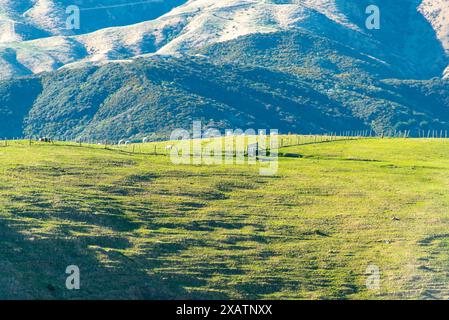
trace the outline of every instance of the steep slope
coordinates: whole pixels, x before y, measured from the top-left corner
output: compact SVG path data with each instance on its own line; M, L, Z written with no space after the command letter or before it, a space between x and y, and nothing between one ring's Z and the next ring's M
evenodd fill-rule
M103 29L95 32L76 36L61 36L4 44L0 49L0 57L5 63L0 65L1 75L5 78L13 76L16 69L28 70L32 73L54 70L65 65L113 60L127 59L144 54L156 54L171 55L188 54L203 47L236 39L243 36L302 30L353 49L393 67L396 71L396 77L424 79L443 75L444 70L449 63L447 54L443 48L446 24L444 18L447 11L438 7L438 0L427 0L422 4L415 0L404 0L399 3L386 0L369 1L327 0L314 1L310 0L190 0L158 18L133 25ZM382 30L369 30L365 29L366 7L373 3L378 4L382 11ZM12 61L5 58L6 53L12 51L17 58ZM435 14L439 18L431 19ZM436 39L436 32L441 37Z
M423 0L420 6L419 5L419 10L432 26L435 31L445 50L449 51L449 4L447 0Z
M362 29L376 45L369 50L369 54L381 60L393 65L403 73L403 78L419 78L423 79L442 76L444 70L449 63L448 56L443 47L442 38L438 39L433 25L429 22L429 18L422 15L424 3L436 4L435 0L410 0L400 1L378 0L361 0L355 1L337 0L338 7L346 14L349 19ZM366 30L365 21L368 16L365 11L369 5L376 5L380 8L381 20L380 30ZM446 9L438 13L444 15L449 13L449 1L443 0L448 4ZM349 44L356 49L360 47L356 45ZM445 24L449 25L449 20Z
M203 58L173 58L153 57L132 62L62 71L27 79L0 82L0 92L4 98L0 127L4 136L51 136L57 138L82 138L114 141L145 137L166 138L174 128L190 128L193 120L201 120L204 125L223 129L254 128L278 129L282 132L316 133L335 132L347 130L372 130L380 134L408 130L417 135L418 130L449 130L449 83L443 80L421 81L406 81L398 80L378 81L365 76L354 77L349 73L337 73L324 69L290 66L282 69L254 67L228 63L214 64ZM17 103L18 97L24 100L19 109ZM14 130L8 129L11 123L15 124Z
M336 129L344 124L355 127L364 127L361 121L354 118L341 107L332 105L332 101L296 77L263 69L245 68L236 68L232 65L214 66L201 59L187 60L156 58L148 61L139 60L131 64L110 64L100 68L92 67L79 70L65 70L43 79L43 91L33 105L26 120L26 134L31 135L37 134L118 140L124 137L134 137L148 135L155 137L167 136L171 130L181 127L190 128L192 119L202 120L205 124L222 128L278 128L284 131L292 130L321 131L328 129ZM332 108L337 114L327 114ZM286 95L287 90L291 96Z
M50 36L82 34L109 27L128 25L156 18L188 0L138 0L134 1L118 0L0 0L0 28L2 36L0 42L6 42L37 39ZM75 4L79 9L81 14L81 23L78 29L67 29L66 21L74 11L66 9Z
M438 38L441 42L447 54L449 54L449 2L446 0L423 0L420 6L420 11L426 18L433 27L436 32ZM444 77L447 78L449 77L449 65L444 72Z
M10 137L18 135L88 138L115 140L148 136L155 138L166 137L173 128L190 127L192 120L198 119L211 126L222 128L275 128L284 132L315 133L349 130L373 130L378 133L410 130L416 135L419 130L449 130L449 88L447 80L440 79L448 63L444 29L436 27L445 21L445 9L440 2L407 0L400 3L383 0L372 1L314 0L222 0L190 0L156 19L128 26L106 28L90 33L71 36L54 36L28 41L11 42L0 46L0 68L4 77L38 74L32 77L0 82L0 92L3 104L0 125L4 127L3 135ZM365 29L366 6L372 2L382 8L381 30Z
M37 97L43 90L40 79L36 78L24 78L22 79L16 79L3 82L0 81L0 120L0 137L6 137L10 138L23 137L24 125L24 121Z

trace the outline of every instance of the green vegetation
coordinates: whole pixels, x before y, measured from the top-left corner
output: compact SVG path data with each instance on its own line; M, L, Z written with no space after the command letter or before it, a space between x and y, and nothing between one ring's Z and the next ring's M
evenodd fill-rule
M101 66L90 66L77 69L65 69L46 74L0 82L0 133L0 137L50 136L61 139L75 138L118 141L122 139L139 139L146 137L156 140L166 139L172 130L178 128L190 129L193 120L201 120L204 126L222 129L278 129L281 133L295 132L305 134L317 134L347 130L372 130L378 133L411 130L412 135L417 136L417 130L449 130L449 91L448 80L439 79L423 80L404 80L404 74L382 62L335 42L304 32L297 31L241 37L233 41L214 45L180 58L157 56L137 59L129 63L112 63Z
M448 298L447 271L449 239L448 230L449 141L433 139L364 139L297 146L280 150L291 157L280 158L280 170L276 176L264 177L259 175L257 166L240 165L220 166L174 166L166 156L153 156L93 146L16 142L0 149L0 232L2 236L0 289L0 298L147 298L295 298L341 299L360 298ZM65 290L65 268L73 263L81 268L81 291ZM372 292L365 287L366 269L372 263L381 269L381 290Z

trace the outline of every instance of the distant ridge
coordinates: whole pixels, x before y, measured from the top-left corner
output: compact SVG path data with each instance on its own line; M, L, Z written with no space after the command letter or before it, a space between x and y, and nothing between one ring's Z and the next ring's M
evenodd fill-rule
M63 66L81 62L101 63L106 61L127 59L146 54L159 54L170 55L189 54L193 51L216 43L225 42L243 36L301 29L336 41L389 64L405 70L404 78L428 78L445 75L444 71L449 64L447 51L449 47L449 10L445 0L425 0L420 4L414 0L404 0L399 3L386 0L371 1L309 0L284 1L248 0L132 1L116 0L110 1L82 1L80 6L81 14L81 30L66 30L65 21L67 15L63 9L72 3L68 0L24 1L29 4L17 5L17 1L3 0L0 5L6 13L0 19L0 30L5 31L9 21L16 19L16 34L6 35L0 47L0 74L3 78L58 69ZM374 2L382 9L382 29L370 32L364 27L366 7ZM17 58L13 60L8 59L12 51Z
M0 136L46 136L91 138L116 140L149 136L155 139L167 137L172 129L190 127L193 120L201 120L205 125L220 128L276 128L283 132L318 133L346 130L372 130L377 133L410 130L449 130L449 68L448 48L449 10L445 0L404 1L376 0L201 0L153 2L125 6L126 1L82 1L80 10L108 4L107 15L97 14L103 10L84 10L81 15L82 27L68 35L61 25L64 15L62 10L70 1L24 1L0 0L0 22L15 20L19 26L9 42L3 41L0 45L0 126ZM381 15L380 30L366 28L367 5L378 5ZM85 13L95 15L97 19L86 19Z

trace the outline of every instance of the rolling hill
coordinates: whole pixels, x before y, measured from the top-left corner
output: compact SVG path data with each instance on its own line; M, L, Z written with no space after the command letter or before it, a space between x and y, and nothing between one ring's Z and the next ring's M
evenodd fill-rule
M96 10L89 10L95 5L88 1L80 1L81 16L107 10L108 15L100 15L69 35L57 21L62 20L63 11L54 9L51 16L43 8L64 8L65 1L30 1L28 5L17 6L13 1L0 2L5 16L40 31L28 34L22 33L0 44L0 73L4 79L0 84L1 113L6 115L0 134L4 136L44 135L115 140L148 136L156 138L165 137L172 128L188 126L193 119L202 119L206 124L221 127L266 127L303 133L371 129L378 133L402 130L448 130L448 101L445 71L449 64L445 1L434 0L393 2L384 0L373 1L307 0L288 1L262 0L192 0L139 3L124 7L124 1L98 2ZM365 28L366 6L376 3L382 11L381 30L369 30ZM114 9L126 12L114 19Z
M447 229L449 169L449 0L168 0L0 0L0 171L0 270L0 299L448 299L449 236ZM222 164L175 164L171 155L180 154L174 140L141 142L144 137L155 141L167 138L174 128L190 129L194 120L201 120L204 128L281 130L279 153L270 148L270 158L237 156ZM78 4L81 14L81 29L66 30L66 6ZM380 7L381 29L368 30L365 25L367 5ZM81 290L68 290L65 271L74 264L81 271ZM364 130L383 137L339 137L343 132ZM378 287L369 286L372 267L378 272ZM260 170L264 165L275 165L277 171L265 176ZM55 139L50 143L38 140L43 136ZM243 139L245 150L253 138ZM406 139L404 132L421 139ZM206 161L207 147L199 158ZM210 139L199 142L210 147Z
M449 297L447 268L449 240L447 225L449 144L438 139L362 139L303 145L280 149L281 153L298 154L303 158L279 157L279 173L274 176L260 176L257 165L176 166L165 156L132 153L116 148L105 150L103 146L59 143L52 144L17 141L0 148L0 208L0 231L2 236L0 289L0 299L336 299L445 299ZM81 273L81 290L66 290L67 265L78 265ZM369 265L376 265L382 273L380 290L369 290L366 285Z
M69 2L40 1L25 12L26 7L22 8L22 17L33 27L42 31L30 36L17 34L10 37L20 41L5 41L0 48L2 60L2 77L14 76L21 70L25 74L54 70L68 64L80 62L99 62L132 58L144 54L188 54L193 50L217 43L221 43L244 36L300 29L330 39L386 64L395 66L404 77L423 78L442 75L448 64L447 48L448 44L446 19L447 11L439 1L427 0L420 5L417 1L407 0L399 4L388 1L349 1L327 0L316 1L302 0L281 1L251 0L193 0L189 1L164 1L151 1L147 4L131 3L123 9L124 1L108 2L108 6L96 2L96 10L91 10L94 2L82 0L80 6L83 30L75 30L79 35L66 35L64 13L61 9ZM364 26L366 17L365 9L371 3L377 3L383 12L381 30L367 30ZM108 10L120 9L120 19L104 19L101 14L109 11L109 16L116 17ZM9 8L13 5L7 0L5 7ZM163 14L169 7L174 9ZM134 14L138 7L140 14ZM97 24L91 27L92 20ZM8 10L16 14L17 10Z
M361 73L357 77L349 77L350 73L336 73L325 69L303 68L293 65L282 70L232 64L228 63L217 64L200 57L193 59L181 59L166 57L138 59L130 64L109 64L101 67L95 66L78 69L63 70L43 76L0 82L1 101L4 125L0 126L0 136L38 136L43 135L67 139L78 138L117 141L121 139L139 139L145 136L156 139L169 137L170 131L176 128L190 128L192 119L202 120L205 125L222 129L233 128L277 128L283 132L321 133L348 130L373 130L379 134L397 131L412 130L411 135L417 135L417 130L448 130L449 85L447 80L374 80ZM274 66L281 62L269 59Z

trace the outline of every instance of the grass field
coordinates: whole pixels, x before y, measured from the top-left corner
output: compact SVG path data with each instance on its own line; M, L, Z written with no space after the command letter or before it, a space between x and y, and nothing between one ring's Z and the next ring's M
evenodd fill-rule
M180 299L184 298L279 299L326 299L449 298L449 141L430 139L361 139L302 145L282 149L278 175L261 177L255 165L211 166L173 165L168 157L76 145L15 142L0 148L0 270L0 298L78 299L83 298ZM78 265L81 271L81 291L69 291L65 287L67 265ZM377 265L381 273L380 289L369 289L365 286L368 265Z

